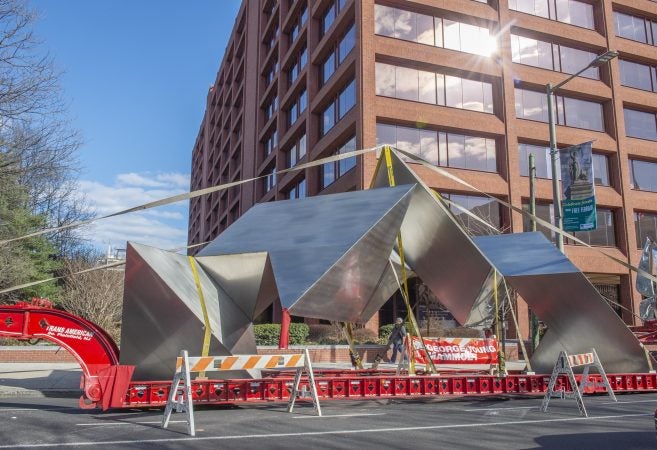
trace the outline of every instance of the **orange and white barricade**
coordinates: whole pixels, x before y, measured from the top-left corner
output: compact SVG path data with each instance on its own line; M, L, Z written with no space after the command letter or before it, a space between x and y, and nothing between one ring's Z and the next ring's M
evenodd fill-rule
M588 387L596 388L599 387L604 387L612 401L617 401L614 393L609 383L605 372L595 349L591 349L588 353L569 355L565 351L561 351L553 370L541 407L541 412L547 412L550 399L554 397L565 398L575 398L581 415L587 417L589 416L584 405L582 395ZM555 393L555 387L558 376L562 374L567 375L572 389L572 393L566 393L563 389ZM598 382L589 379L589 369L594 366L600 375L602 380ZM579 385L577 384L573 370L576 367L583 367L581 378Z
M167 429L172 412L185 412L188 432L191 436L195 436L195 430L191 389L191 372L260 369L297 369L293 386L288 403L287 411L292 413L297 397L308 397L312 399L314 411L318 417L322 415L315 383L313 370L308 351L305 348L303 353L299 354L275 355L239 355L223 356L189 357L187 351L182 351L176 362L176 368L168 398L161 427ZM299 389L302 374L305 369L309 383L309 391Z

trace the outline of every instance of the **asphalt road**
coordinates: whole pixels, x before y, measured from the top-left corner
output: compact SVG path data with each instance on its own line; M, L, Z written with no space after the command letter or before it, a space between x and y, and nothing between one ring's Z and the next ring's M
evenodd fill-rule
M540 413L541 398L505 399L472 399L415 401L409 400L354 402L323 402L323 418L313 416L312 407L303 403L291 414L286 413L284 404L196 409L197 436L193 439L185 434L184 414L173 414L169 430L160 429L162 410L117 410L106 413L79 409L74 398L50 398L0 399L0 448L51 448L74 447L131 448L321 448L376 449L392 448L499 449L555 448L564 449L656 449L657 443L653 414L657 404L657 394L620 395L616 404L605 396L585 397L590 418L580 417L574 400L552 400L549 413Z

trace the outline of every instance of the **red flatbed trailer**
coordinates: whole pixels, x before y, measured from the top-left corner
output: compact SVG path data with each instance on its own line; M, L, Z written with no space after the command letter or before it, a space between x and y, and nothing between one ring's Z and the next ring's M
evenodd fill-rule
M165 406L171 384L171 380L155 381L131 381L134 366L119 365L119 349L110 336L97 325L69 313L53 308L50 303L41 299L35 299L30 303L0 306L0 336L20 340L45 339L60 345L71 353L82 367L81 390L80 406L84 408L140 408ZM346 370L320 370L315 370L315 381L320 400L369 400L399 398L413 399L452 396L544 395L551 375L510 374L504 377L478 373L460 373L416 376L396 375L393 371L377 370L350 371ZM286 402L292 389L293 377L292 372L267 372L267 377L260 379L218 380L194 380L192 388L194 404L220 405L228 404ZM657 373L641 374L607 374L613 392L657 392ZM557 389L571 390L566 377L558 378ZM595 374L590 376L599 381L601 376ZM303 378L301 384L307 386L308 380ZM603 393L605 388L596 388L597 392Z

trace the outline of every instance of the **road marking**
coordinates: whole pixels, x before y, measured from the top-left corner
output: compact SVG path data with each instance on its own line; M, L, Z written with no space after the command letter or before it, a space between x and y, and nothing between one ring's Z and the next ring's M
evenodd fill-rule
M346 417L350 417L373 416L377 416L386 415L386 413L355 413L353 414L342 414L318 416L294 416L293 419L304 419L331 418L338 417L336 418Z
M75 426L112 426L131 425L154 424L160 424L163 422L162 421L151 421L133 422L127 421L129 422L121 422L87 423L79 423ZM185 421L171 421L168 423L188 423Z
M624 404L643 403L648 403L648 402L657 404L657 399L653 399L651 400L647 400L627 401L608 402L604 402L601 404Z
M0 412L11 411L44 411L49 410L66 409L70 409L72 408L62 407L49 407L45 408L0 408Z
M92 441L64 442L0 445L0 449L10 448L68 447L109 445L114 446L136 444L150 444L193 441L222 441L246 439L266 439L292 437L317 436L344 435L378 433L386 432L397 433L405 431L420 431L431 430L497 427L507 425L520 425L542 423L552 423L586 421L594 421L625 418L651 416L654 414L635 414L614 415L594 417L574 417L555 419L525 420L506 422L496 422L469 424L461 424L407 427L374 428L351 430L340 430L305 432L275 433L226 436L211 436L147 439L104 441Z
M525 407L518 407L496 408L488 408L470 409L466 409L463 411L469 412L490 411L498 411L503 410L501 411L510 410L531 409L537 409L540 407L536 406L527 406Z

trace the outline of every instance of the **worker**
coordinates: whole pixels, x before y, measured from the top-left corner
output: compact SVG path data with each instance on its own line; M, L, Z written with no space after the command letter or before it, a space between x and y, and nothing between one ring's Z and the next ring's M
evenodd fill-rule
M397 352L400 352L404 359L404 363L408 361L408 357L406 353L403 348L404 340L407 334L406 330L403 324L403 318L397 318L394 326L388 340L388 348L392 345L393 352L390 361L392 363L396 363Z

